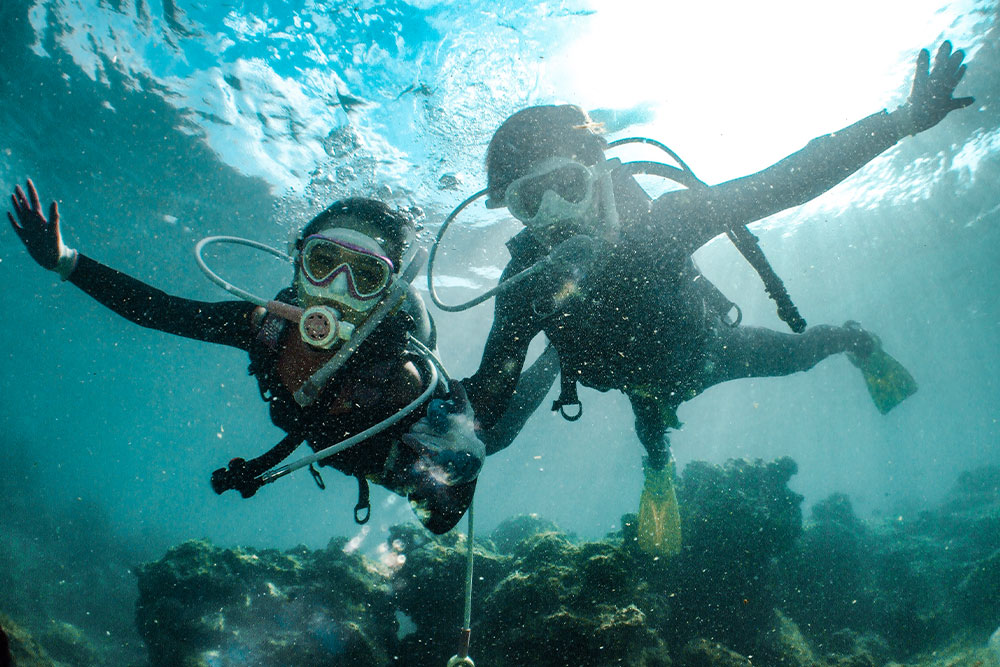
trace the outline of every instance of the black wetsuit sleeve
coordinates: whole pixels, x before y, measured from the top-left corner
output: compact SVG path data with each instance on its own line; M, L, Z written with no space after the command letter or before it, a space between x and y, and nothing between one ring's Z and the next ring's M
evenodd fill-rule
M541 330L541 325L531 307L531 290L522 282L518 287L497 295L493 326L488 336L480 366L476 373L462 382L466 389L480 429L491 429L504 413L514 392L532 340ZM503 278L518 272L509 265Z
M485 446L487 455L493 454L507 447L511 444L548 393L559 373L560 367L555 347L549 345L540 357L526 370L520 375L514 392L502 416L487 430L480 430L477 434Z
M804 148L757 173L706 188L672 191L653 201L650 207L651 222L658 228L671 230L671 247L686 256L716 236L737 225L750 223L786 209L803 204L832 188L896 143L901 138L895 123L889 113L883 110L836 132L813 139Z
M251 319L255 305L242 301L204 302L175 297L81 254L69 281L93 298L116 313L141 326L189 338L248 350L257 332Z

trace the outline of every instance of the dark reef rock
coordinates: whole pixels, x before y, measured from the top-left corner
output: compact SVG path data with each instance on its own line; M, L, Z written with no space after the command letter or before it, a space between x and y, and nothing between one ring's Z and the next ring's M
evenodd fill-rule
M686 645L691 639L705 638L722 643L742 653L753 653L762 633L772 626L776 601L772 584L774 559L793 547L802 530L801 496L791 491L786 484L798 469L791 459L783 458L774 462L731 460L721 467L698 462L687 465L678 487L684 545L683 553L672 564L668 594L674 598L674 620L668 629L671 645Z
M526 514L512 517L504 521L496 527L490 535L491 540L496 552L509 556L519 543L536 534L547 532L558 532L560 528L553 522L545 519L536 514Z
M303 547L283 553L271 550L222 549L202 541L189 541L170 550L161 560L140 567L138 574L140 596L136 621L148 647L151 665L256 664L335 665L386 664L394 647L397 622L384 575L359 555L344 553L344 540L333 540L326 550L311 551Z
M697 639L690 642L685 646L682 652L680 664L686 667L752 667L750 659L737 653L717 642L712 642L706 639Z
M46 651L31 635L27 630L5 615L0 614L0 629L9 644L9 656L0 651L0 665L7 664L6 661L9 657L13 657L13 665L17 667L59 667L58 663L54 662Z
M619 545L599 542L574 545L557 532L536 534L522 542L514 553L508 574L483 600L481 614L478 619L480 645L484 655L503 657L503 664L580 665L628 664L633 665L670 665L666 644L655 630L663 626L669 616L668 600L651 589L640 590L641 576L631 557Z
M81 629L66 622L57 622L53 621L40 638L40 642L46 647L47 651L52 657L60 662L77 667L95 667L103 663L97 649Z
M850 652L870 654L875 664L883 664L889 654L899 661L935 649L962 631L972 630L984 640L1000 621L1000 468L983 468L962 475L939 509L923 512L916 521L900 517L884 522L862 522L854 515L846 496L835 495L817 505L797 547L780 560L784 576L776 582L782 590L780 608L797 620L824 651L838 652L838 635L854 634L868 638Z
M799 496L787 488L796 464L785 458L774 462L735 460L721 466L691 463L677 482L685 547L672 559L649 556L638 550L634 514L623 517L621 531L597 542L580 542L535 515L513 517L475 545L471 657L483 665L597 666L612 665L723 667L755 664L800 667L874 667L905 660L907 664L986 666L994 658L985 641L1000 622L1000 549L987 538L1000 520L1000 474L992 468L964 475L942 507L909 521L863 522L855 514L847 496L835 494L813 507L811 521L803 525ZM393 567L344 552L344 540L334 540L326 550L259 551L218 548L203 542L185 542L139 570L138 622L154 665L443 665L458 649L468 538L456 531L436 538L412 523L390 530ZM400 618L409 632L399 638Z

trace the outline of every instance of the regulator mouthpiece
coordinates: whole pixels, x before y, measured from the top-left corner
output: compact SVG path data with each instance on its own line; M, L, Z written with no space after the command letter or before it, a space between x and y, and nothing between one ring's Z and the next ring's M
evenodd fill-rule
M349 340L355 329L354 325L342 320L338 311L328 306L320 306L307 307L299 321L299 330L302 340L311 346L321 349L330 349L340 342Z

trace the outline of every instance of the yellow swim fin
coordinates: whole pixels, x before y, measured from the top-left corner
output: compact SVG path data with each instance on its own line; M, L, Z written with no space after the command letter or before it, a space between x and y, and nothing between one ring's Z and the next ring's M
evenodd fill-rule
M663 556L676 556L681 550L681 528L678 504L673 483L675 466L672 460L663 470L656 470L644 464L645 481L640 500L638 523L638 539L641 550L647 554Z
M862 372L869 394L880 413L885 414L917 391L918 383L901 363L883 350L879 339L875 337L876 345L871 354L864 358L852 353L847 353L848 359Z

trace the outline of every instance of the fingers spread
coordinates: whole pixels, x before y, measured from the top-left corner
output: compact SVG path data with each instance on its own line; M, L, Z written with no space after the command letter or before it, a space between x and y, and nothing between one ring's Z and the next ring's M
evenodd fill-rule
M8 210L7 216L16 233L21 236L22 229L15 219L12 214Z
M23 191L19 185L16 185L13 197L19 214L22 213L21 209L27 210L29 207L27 200Z
M953 60L950 64L954 66L952 77L953 87L957 86L959 82L965 74L967 67L965 64L961 64L961 60Z
M952 50L952 45L949 40L945 40L939 48L935 56L935 67L941 66L950 58Z
M930 56L928 49L921 49L918 55L916 63L916 75L919 77L922 73L925 78L929 70Z
M964 108L969 106L974 103L975 99L974 97L964 97L960 98L956 98L952 100L952 110L957 109Z
M33 211L41 212L40 200L36 189L33 183L30 178L27 181L28 192L30 197L31 207Z
M49 223L58 228L59 218L58 204L55 200L50 204L49 217Z

